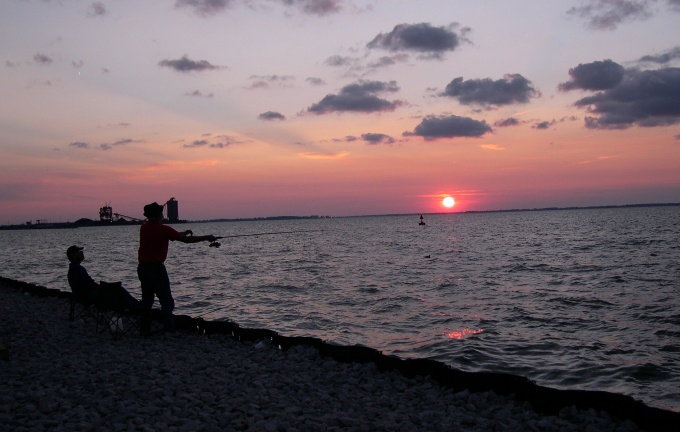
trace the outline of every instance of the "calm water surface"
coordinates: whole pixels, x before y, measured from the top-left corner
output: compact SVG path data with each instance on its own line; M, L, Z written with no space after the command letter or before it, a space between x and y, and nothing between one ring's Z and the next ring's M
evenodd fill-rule
M554 388L604 390L632 396L650 405L680 412L680 206L495 213L426 215L427 226L419 226L417 215L306 220L206 223L178 225L179 230L191 229L197 234L235 235L285 231L308 232L223 239L221 248L210 248L206 244L172 244L167 264L177 305L176 313L235 321L245 327L269 328L285 335L313 336L343 344L363 344L400 357L429 357L463 370L514 373ZM1 275L67 291L65 247L75 243L85 246L85 265L96 280L121 280L134 295L141 297L136 272L138 226L61 230L0 231Z

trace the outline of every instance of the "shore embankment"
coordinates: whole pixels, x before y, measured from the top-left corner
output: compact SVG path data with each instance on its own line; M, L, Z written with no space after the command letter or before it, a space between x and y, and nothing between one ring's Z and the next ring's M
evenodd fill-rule
M228 322L210 322L178 315L178 333L143 337L134 333L115 340L106 333L96 335L93 321L68 320L70 294L0 277L0 429L16 431L114 430L119 431L218 431L241 430L284 431L475 431L546 430L600 431L677 430L680 420L678 413L651 408L628 397L602 392L561 391L538 386L523 378L510 375L460 372L430 360L406 360L384 355L370 348L329 345L316 338L288 338L267 330L245 329Z

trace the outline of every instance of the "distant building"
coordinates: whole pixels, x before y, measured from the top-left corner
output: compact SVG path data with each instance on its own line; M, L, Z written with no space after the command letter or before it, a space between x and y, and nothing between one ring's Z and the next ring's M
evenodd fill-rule
M100 208L99 213L100 217L100 221L103 222L111 223L113 220L112 206L106 205Z
M169 222L175 222L179 221L178 208L178 202L174 197L169 199L166 204L167 205L166 210L167 208L167 218Z

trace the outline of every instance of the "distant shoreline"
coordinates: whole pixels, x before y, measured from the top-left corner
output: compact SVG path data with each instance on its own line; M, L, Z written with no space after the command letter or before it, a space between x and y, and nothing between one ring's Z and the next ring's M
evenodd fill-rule
M655 203L651 204L636 204L618 205L554 207L490 210L471 210L463 212L412 213L360 215L350 216L321 216L317 215L303 216L282 216L239 218L223 218L204 220L192 220L166 221L167 224L230 222L266 221L279 220L297 220L320 219L366 217L407 216L422 214L428 215L494 213L525 212L548 211L579 210L654 207L678 207L680 203ZM80 227L96 227L140 225L144 222L140 220L126 220L122 219L112 222L102 222L84 218L74 222L38 223L30 224L0 225L0 230L52 229L74 229Z
M463 213L485 213L508 212L518 212L541 211L570 210L606 209L615 208L629 208L652 207L669 207L680 206L680 203L655 203L653 204L639 204L617 205L589 206L581 207L577 206L569 207L551 207L527 209L490 210L482 210L476 211L472 210Z

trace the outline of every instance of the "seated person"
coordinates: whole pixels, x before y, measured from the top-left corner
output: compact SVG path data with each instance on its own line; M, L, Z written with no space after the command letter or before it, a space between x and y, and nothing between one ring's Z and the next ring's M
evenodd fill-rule
M84 259L83 248L73 245L68 248L66 253L69 260L68 281L72 291L76 299L90 303L95 303L99 297L101 290L101 286L91 278L87 271L81 264ZM118 294L124 306L128 309L135 311L141 310L141 303L136 299L124 288L118 284L114 284L114 289L118 290Z

